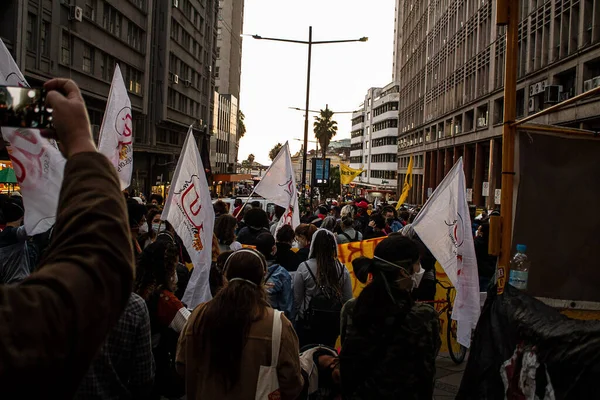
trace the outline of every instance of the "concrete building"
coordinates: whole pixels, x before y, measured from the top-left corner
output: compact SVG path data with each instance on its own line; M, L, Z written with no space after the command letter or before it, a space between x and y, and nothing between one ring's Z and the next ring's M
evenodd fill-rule
M232 123L227 126L232 129L222 134L218 138L213 135L211 139L211 158L213 158L213 171L223 174L229 174L234 173L239 149L239 139L237 129L237 123L239 106L242 52L242 42L244 7L244 0L219 0L219 10L217 28L215 79L215 91L220 93L221 100L215 99L215 106L219 101L226 113L229 109L234 107L235 109L228 118Z
M350 167L357 169L363 168L365 172L353 181L358 189L357 194L364 195L371 191L375 191L390 195L395 195L397 188L398 117L398 104L399 98L398 85L393 82L382 88L370 88L365 98L364 103L360 106L360 110L352 114L351 148L350 155Z
M494 207L496 189L501 189L501 160L505 50L505 27L496 27L496 3L489 0L437 0L433 1L397 0L394 75L400 91L399 129L398 184L402 184L410 156L415 156L415 184L407 202L422 204L459 157L463 157L469 198L473 205ZM522 0L520 9L517 111L518 118L529 115L600 85L600 2L592 0ZM597 110L600 105L600 100L595 96L532 122L598 130L600 126Z
M149 194L150 190L163 191L173 172L189 125L194 124L198 129L197 133L210 132L212 97L214 82L212 72L216 58L216 31L217 5L216 0L126 0L79 0L61 1L39 0L5 0L0 3L0 35L31 86L39 86L51 77L69 77L78 82L87 105L93 132L97 136L103 117L115 65L119 63L132 104L134 143L134 169L131 189Z

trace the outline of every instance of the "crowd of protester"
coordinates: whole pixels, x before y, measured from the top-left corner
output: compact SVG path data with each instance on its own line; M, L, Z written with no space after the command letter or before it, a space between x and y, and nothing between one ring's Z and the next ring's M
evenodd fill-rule
M154 194L146 205L144 199L121 192L116 174L105 157L96 152L80 92L72 81L57 80L47 83L48 100L55 110L56 130L68 160L55 227L42 234L29 238L22 225L25 211L21 197L0 196L0 239L2 312L0 316L0 379L9 398L148 399L255 399L267 367L275 368L280 399L431 399L440 340L438 315L432 307L417 300L433 300L435 293L435 260L410 225L414 213L385 204L375 206L363 198L344 204L319 205L313 213L308 207L296 229L278 225L284 210L278 207L270 217L258 201L245 205L236 200L233 212L221 200L214 203L215 219L209 282L213 299L191 310L182 301L193 268L188 253L170 222L161 220L162 197ZM382 237L371 258L360 257L353 262L355 277L367 285L357 298L353 298L351 275L338 258L338 245ZM493 262L484 249L489 239L489 228L484 220L477 223L476 250L483 285ZM34 386L26 381L34 375L38 381ZM341 337L341 352L335 347Z

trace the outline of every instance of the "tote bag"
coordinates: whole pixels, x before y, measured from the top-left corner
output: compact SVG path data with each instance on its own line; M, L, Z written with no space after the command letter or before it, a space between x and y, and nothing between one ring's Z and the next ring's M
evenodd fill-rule
M277 374L277 369L280 346L282 326L280 311L274 310L272 334L272 356L270 366L260 366L259 376L258 379L255 400L278 400L281 398L279 388L279 384Z

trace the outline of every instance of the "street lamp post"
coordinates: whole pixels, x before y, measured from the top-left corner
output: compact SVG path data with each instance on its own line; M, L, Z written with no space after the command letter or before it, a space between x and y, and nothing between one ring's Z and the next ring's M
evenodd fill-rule
M341 43L358 42L365 42L369 40L366 36L359 39L338 40L322 41L312 41L312 26L309 26L309 36L308 41L293 40L287 39L263 37L259 35L249 35L258 40L266 40L284 42L308 45L308 55L307 78L305 113L304 134L303 159L302 164L302 199L305 200L306 184L307 162L308 135L309 121L309 106L310 86L311 70L312 48L313 45Z

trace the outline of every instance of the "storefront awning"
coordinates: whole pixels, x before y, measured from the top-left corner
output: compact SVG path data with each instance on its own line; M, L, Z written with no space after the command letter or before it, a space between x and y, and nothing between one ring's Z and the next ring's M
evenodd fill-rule
M5 183L16 184L17 182L16 176L14 170L11 168L5 168L1 170L0 171L0 183Z
M250 180L252 179L252 175L248 174L217 174L213 175L213 181L217 182L221 181L222 182L238 182L246 180Z

